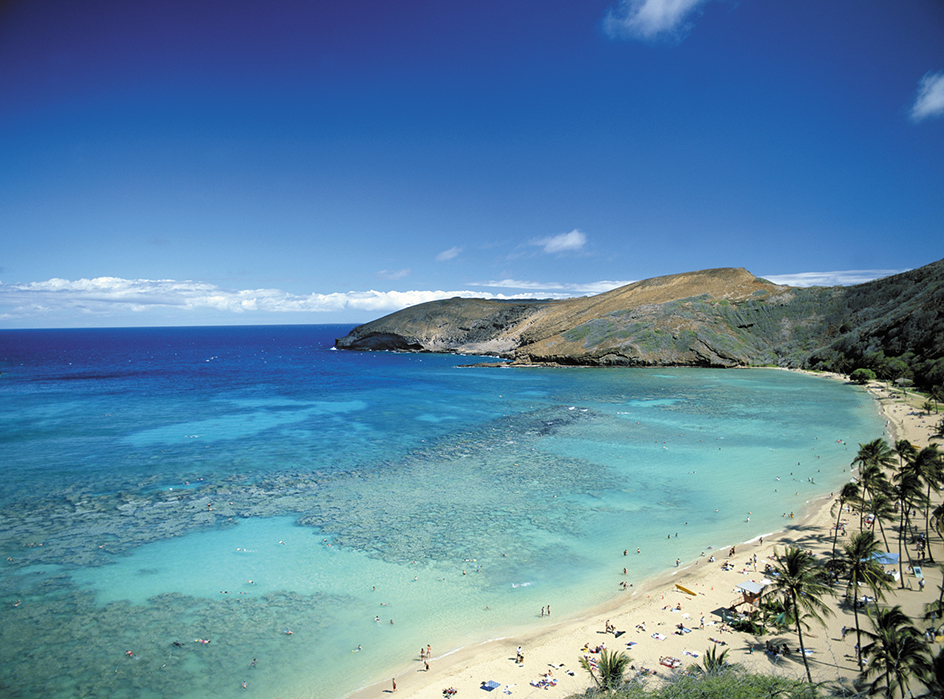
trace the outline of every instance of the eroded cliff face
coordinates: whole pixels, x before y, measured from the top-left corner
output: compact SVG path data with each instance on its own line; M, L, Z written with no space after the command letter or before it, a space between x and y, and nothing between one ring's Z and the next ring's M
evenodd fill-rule
M335 346L340 349L363 350L402 350L502 356L509 356L520 343L519 329L536 310L553 302L508 302L477 299L457 298L430 302L411 307L357 327L345 337L337 340Z
M520 364L546 363L564 365L669 365L730 366L749 363L755 347L731 347L726 326L699 307L721 303L728 304L759 296L773 297L787 290L759 279L743 269L716 269L645 280L594 296L556 301L509 302L459 298L420 304L358 327L335 344L339 349L446 352L499 356Z
M757 365L805 366L813 356L835 353L843 343L908 331L914 342L929 346L928 357L935 354L934 338L944 323L944 264L944 260L920 269L854 287L798 288L776 285L739 268L714 269L647 279L596 296L554 301L510 302L455 298L411 307L358 327L335 343L339 349L445 352L499 356L517 364L620 366L689 366L722 367ZM908 319L916 312L923 313L920 328Z

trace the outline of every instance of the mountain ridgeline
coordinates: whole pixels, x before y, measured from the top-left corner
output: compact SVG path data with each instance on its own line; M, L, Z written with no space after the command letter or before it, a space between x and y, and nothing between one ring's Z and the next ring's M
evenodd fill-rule
M797 288L774 284L739 268L714 269L642 280L595 296L560 300L506 301L456 298L420 304L359 326L335 343L339 349L438 352L502 357L514 365L649 366L735 367L768 365L849 372L857 368L869 368L882 378L908 378L923 386L944 385L944 264L942 260L924 267L855 286Z

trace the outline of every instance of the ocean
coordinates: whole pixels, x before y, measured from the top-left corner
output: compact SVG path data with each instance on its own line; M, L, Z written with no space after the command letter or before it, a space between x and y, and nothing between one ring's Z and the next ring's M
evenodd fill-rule
M884 435L884 422L863 389L823 378L776 370L468 368L477 358L430 354L354 353L331 349L351 326L288 326L0 331L0 616L0 692L4 697L213 698L245 696L244 690L280 698L336 699L419 664L419 649L431 644L434 660L459 648L574 616L624 593L621 582L635 585L720 549L790 526L813 499L839 489L860 444Z

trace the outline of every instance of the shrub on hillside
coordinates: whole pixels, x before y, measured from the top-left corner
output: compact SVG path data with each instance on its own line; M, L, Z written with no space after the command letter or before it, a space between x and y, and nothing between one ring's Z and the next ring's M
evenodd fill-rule
M855 369L850 376L850 379L855 382L862 385L866 384L870 381L875 380L876 377L875 372L870 369L864 368Z

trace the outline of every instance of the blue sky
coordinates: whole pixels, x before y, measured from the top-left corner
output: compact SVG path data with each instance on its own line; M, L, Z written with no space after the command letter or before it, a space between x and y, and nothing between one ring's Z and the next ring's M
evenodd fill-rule
M294 1L14 0L0 9L0 327L362 322L414 303L455 295L544 298L588 294L649 277L714 267L741 267L784 284L850 283L920 266L944 258L944 2L927 1L771 0Z

